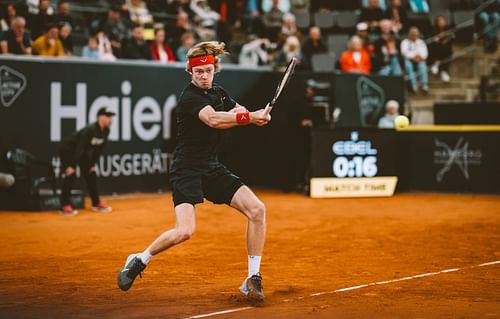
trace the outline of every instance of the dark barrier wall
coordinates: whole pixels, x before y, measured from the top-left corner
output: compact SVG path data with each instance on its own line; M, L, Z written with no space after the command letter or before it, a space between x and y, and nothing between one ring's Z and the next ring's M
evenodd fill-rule
M174 143L175 125L172 120L179 95L190 80L182 65L166 66L140 62L119 62L111 64L90 61L12 57L0 57L0 154L12 148L26 149L40 159L52 162L58 171L57 148L62 138L94 120L99 107L106 106L118 113L111 128L110 141L98 163L101 191L106 192L154 191L167 187L166 176ZM343 75L297 72L273 111L271 124L265 127L240 127L228 130L226 142L221 148L221 159L248 183L283 188L288 188L301 178L297 173L297 167L303 167L308 153L309 132L301 127L301 122L308 113L305 93L307 80L328 81L336 88L336 82L348 91L350 84L337 79ZM259 69L251 70L225 66L222 73L216 75L216 81L224 86L237 101L252 110L263 107L273 95L281 74ZM354 118L361 113L357 109L359 101L356 95L343 96L331 96L331 100L342 105L342 117ZM403 94L393 87L402 80L398 78L375 79L384 88L392 87L384 97L401 100ZM382 99L377 102L367 94L365 104L383 104ZM363 77L362 83L371 82L369 78Z
M312 137L312 177L354 177L399 176L397 190L407 190L484 193L500 193L500 130L476 132L472 131L406 131L358 129L354 130L314 131Z
M413 190L495 193L500 192L500 131L494 132L480 132L458 131L456 132L408 132L400 133L401 141L400 153L403 158L399 159L406 164L407 169L400 171L408 189Z
M434 106L434 120L435 124L483 124L496 125L500 124L500 103L487 102L476 102L472 103L436 103Z

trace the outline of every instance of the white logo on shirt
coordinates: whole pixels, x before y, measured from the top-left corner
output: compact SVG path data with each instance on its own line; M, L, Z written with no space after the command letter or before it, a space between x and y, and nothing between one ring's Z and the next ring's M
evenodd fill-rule
M102 138L94 138L96 137L92 138L91 143L91 145L100 145L104 143L104 139Z

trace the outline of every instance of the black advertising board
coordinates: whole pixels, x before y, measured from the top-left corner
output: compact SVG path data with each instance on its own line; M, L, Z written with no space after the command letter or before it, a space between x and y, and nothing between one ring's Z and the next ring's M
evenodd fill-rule
M362 129L338 129L336 130L318 130L313 132L312 141L312 168L311 177L334 177L341 178L360 177L393 176L397 176L396 156L397 144L396 146L397 134L394 130Z
M402 159L407 167L405 173L409 190L419 190L455 192L490 193L500 193L500 131L482 131L428 132L421 131L417 132L401 132L404 147L399 151L407 157Z

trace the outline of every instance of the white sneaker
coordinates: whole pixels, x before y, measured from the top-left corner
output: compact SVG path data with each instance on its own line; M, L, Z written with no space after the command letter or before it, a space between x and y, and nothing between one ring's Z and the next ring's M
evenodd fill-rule
M433 75L437 75L439 71L439 62L434 63L431 67L431 72Z
M447 83L450 82L451 78L449 74L445 71L441 71L440 76L440 77L442 81Z

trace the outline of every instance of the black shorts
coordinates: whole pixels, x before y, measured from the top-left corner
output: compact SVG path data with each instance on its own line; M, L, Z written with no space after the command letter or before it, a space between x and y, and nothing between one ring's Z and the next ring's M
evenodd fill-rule
M232 199L237 190L244 185L240 178L233 174L223 165L220 165L204 172L195 171L188 168L179 168L170 174L170 182L172 189L174 206L184 203L194 204L202 203L205 198L214 203L219 204L225 204L230 205Z

